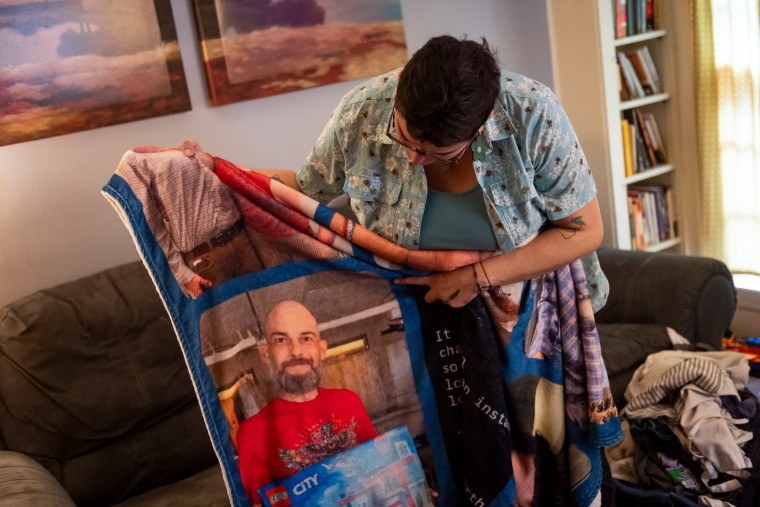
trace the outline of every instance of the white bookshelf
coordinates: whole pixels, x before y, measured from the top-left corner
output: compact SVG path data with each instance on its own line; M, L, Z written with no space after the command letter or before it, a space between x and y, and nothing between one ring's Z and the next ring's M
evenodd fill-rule
M570 2L566 0L546 0L553 57L554 89L574 125L597 183L599 200L605 226L604 246L632 249L627 197L629 185L638 184L665 186L671 188L675 198L679 234L676 238L648 246L646 250L657 251L667 250L688 253L696 253L697 230L696 213L687 213L699 207L696 156L696 137L692 65L691 23L688 2L658 2L657 30L615 40L612 0L592 0L581 2ZM634 108L653 113L668 151L668 162L626 177L620 120L623 112ZM663 93L625 101L620 100L616 52L637 48L643 45L648 47L662 79Z

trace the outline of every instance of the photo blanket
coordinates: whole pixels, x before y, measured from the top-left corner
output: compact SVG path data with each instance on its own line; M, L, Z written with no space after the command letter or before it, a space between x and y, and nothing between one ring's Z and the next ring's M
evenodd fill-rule
M582 265L579 260L528 282L491 288L460 309L424 302L425 287L393 284L394 279L462 267L494 254L485 252L407 250L382 238L349 219L350 210L341 214L268 177L199 150L141 146L127 152L103 190L131 234L173 322L233 506L260 504L267 487L368 442L381 441L388 432L407 431L414 445L411 454L424 470L425 494L414 496L403 476L384 474L360 505L436 505L444 506L589 505L600 502L601 448L622 438L617 411L611 396ZM351 501L353 485L343 492L338 505L359 505ZM300 491L319 478L306 472Z

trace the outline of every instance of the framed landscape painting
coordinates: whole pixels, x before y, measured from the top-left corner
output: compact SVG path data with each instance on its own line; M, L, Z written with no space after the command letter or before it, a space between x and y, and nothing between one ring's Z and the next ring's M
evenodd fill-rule
M216 106L380 74L405 65L408 56L399 0L193 0L212 106Z
M131 0L127 3L107 0L59 0L52 2L25 0L3 0L0 4L0 91L0 146L179 112L191 109L170 0Z

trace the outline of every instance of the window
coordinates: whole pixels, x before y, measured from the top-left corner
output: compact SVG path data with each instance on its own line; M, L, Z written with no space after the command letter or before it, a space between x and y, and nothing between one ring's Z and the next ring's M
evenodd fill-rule
M722 259L733 272L760 275L760 39L759 4L757 0L694 0L694 25L695 31L697 108L700 160L701 202L700 254Z

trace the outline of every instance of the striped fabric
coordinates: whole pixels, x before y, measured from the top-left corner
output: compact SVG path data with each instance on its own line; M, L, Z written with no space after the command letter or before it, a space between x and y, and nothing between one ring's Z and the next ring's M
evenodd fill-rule
M717 393L720 388L727 373L712 361L698 358L687 358L667 370L654 384L630 400L625 412L632 412L661 402L671 394L677 392L684 386L688 384L694 384L710 393Z

